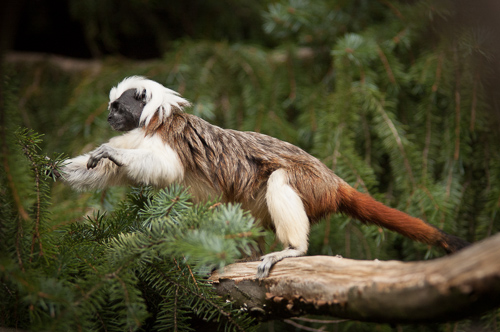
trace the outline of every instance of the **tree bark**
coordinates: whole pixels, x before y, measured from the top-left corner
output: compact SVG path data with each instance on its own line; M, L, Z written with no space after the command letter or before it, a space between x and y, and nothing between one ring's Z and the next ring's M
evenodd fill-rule
M210 279L220 296L224 296L238 306L262 320L279 319L307 314L326 315L355 320L384 323L421 323L460 320L500 306L500 233L452 255L430 261L414 262L384 261L363 261L327 256L319 256L288 258L276 264L269 277L261 280L255 278L258 262L248 262L229 265L221 272L215 271Z

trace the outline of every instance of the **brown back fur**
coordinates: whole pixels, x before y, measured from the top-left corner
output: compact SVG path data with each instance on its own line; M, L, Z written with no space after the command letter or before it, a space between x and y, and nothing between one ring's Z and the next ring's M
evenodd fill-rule
M213 195L222 195L223 201L240 202L254 210L259 208L253 206L252 201L262 201L265 194L267 180L272 172L281 168L286 170L289 177L289 183L299 194L303 201L306 212L311 222L317 221L326 215L336 211L339 198L336 194L337 187L344 182L321 162L298 147L269 136L253 132L244 132L223 129L213 125L195 116L177 111L172 114L164 123L158 123L158 118L153 118L146 130L147 135L159 134L165 142L177 152L186 171L185 176L192 185L202 181L202 187L213 188Z

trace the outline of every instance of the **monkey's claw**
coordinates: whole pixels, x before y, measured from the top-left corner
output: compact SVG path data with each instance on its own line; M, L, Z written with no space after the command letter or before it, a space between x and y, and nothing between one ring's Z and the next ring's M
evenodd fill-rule
M264 260L258 265L256 277L259 279L265 278L269 276L270 270L273 264L273 262L269 260Z
M271 269L276 263L288 257L298 257L304 255L307 250L306 248L297 249L292 247L288 247L288 248L281 251L269 253L261 257L262 262L258 265L256 277L260 279L261 278L268 277Z
M101 146L92 152L87 163L87 169L91 169L96 167L100 160L104 158L107 158L118 166L122 166L123 164L119 161L118 160L116 156L116 150L113 148L107 145L101 145Z
M260 279L268 277L271 269L276 263L282 259L279 252L275 252L268 254L261 257L262 262L258 265L256 277Z
M93 156L91 156L88 161L87 164L87 169L92 169L96 167L101 158L97 158Z

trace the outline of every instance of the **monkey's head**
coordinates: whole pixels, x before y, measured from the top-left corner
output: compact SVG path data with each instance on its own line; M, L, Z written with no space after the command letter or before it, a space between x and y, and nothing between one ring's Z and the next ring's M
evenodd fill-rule
M174 110L181 111L185 106L189 106L189 102L183 98L176 92L167 88L156 82L139 76L132 76L125 79L116 86L111 89L109 97L110 100L108 108L110 112L108 116L108 121L112 128L118 131L129 131L142 126L147 126L154 115L157 114L161 122L168 118Z

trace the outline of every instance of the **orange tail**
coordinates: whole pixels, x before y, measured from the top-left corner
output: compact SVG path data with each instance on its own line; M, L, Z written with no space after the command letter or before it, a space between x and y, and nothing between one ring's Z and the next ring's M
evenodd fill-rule
M372 223L399 233L413 240L436 246L442 247L446 252L451 253L461 249L469 245L469 243L457 237L450 235L419 219L412 217L405 213L395 209L388 207L372 198L368 195L361 193L349 186L345 186L341 188L341 195L342 199L339 206L339 212L344 213L354 218L366 223Z

